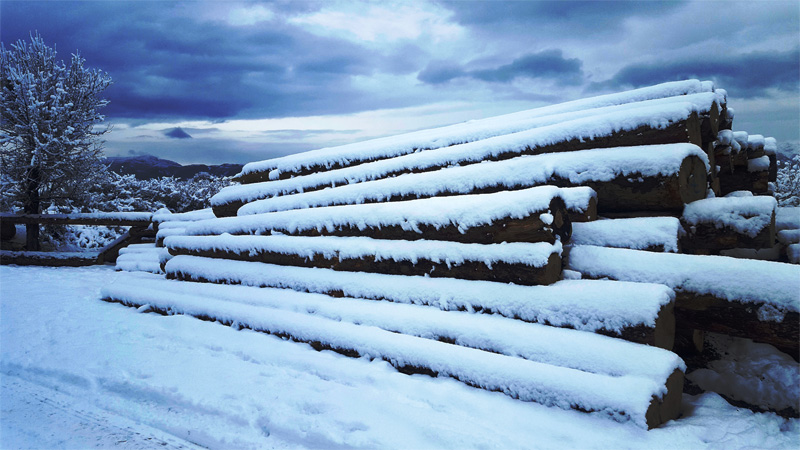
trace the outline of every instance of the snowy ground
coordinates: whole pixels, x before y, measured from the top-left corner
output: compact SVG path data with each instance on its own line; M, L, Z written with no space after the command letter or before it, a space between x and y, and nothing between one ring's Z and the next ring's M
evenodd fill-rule
M682 449L797 448L800 441L800 421L736 408L715 394L684 396L684 417L651 432L587 414L548 408L468 387L452 380L399 374L386 363L348 358L269 336L179 316L165 317L99 301L99 288L122 275L107 267L73 268L0 267L0 448L327 448L677 448Z

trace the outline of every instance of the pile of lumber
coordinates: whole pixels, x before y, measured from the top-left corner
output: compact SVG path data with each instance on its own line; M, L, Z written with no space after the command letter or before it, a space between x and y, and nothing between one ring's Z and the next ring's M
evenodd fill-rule
M172 256L165 266L166 279L140 273L104 289L103 299L162 314L182 314L270 334L350 356L383 359L403 372L452 377L469 385L550 406L590 412L651 429L679 416L685 365L672 351L678 327L702 328L697 324L713 314L685 319L707 291L686 300L686 283L601 273L577 263L590 248L671 257L698 240L684 230L693 213L686 205L705 200L711 187L722 182L715 157L722 152L718 131L732 126L725 93L708 82L689 80L572 102L509 115L247 164L237 179L243 184L226 188L212 198L214 218L159 226L159 241ZM784 349L795 332L772 324L792 321L797 299L720 295L707 303L718 309L741 303L752 310L735 332L755 339L766 333ZM774 213L766 236L734 244L762 246L776 235ZM708 255L710 272L727 257ZM753 331L758 320L771 325Z

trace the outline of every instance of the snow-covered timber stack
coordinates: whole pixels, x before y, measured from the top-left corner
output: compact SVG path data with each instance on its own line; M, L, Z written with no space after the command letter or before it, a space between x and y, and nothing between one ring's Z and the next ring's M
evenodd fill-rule
M431 150L418 151L420 147L409 147L398 156L386 156L387 150L379 145L370 152L361 148L359 152L362 163L354 164L347 156L357 157L348 146L332 149L324 167L319 167L320 172L283 180L276 172L289 173L291 168L303 173L318 165L304 165L312 152L246 165L243 170L242 180L248 184L227 188L212 198L212 205L217 216L233 216L243 204L260 199L311 191L329 187L391 177L401 174L426 172L454 166L462 166L489 161L499 161L526 155L625 146L676 143L691 143L703 148L704 142L712 143L718 126L719 104L725 101L724 92L706 93L672 97L548 116L546 125L538 118L523 131L515 131L499 118L487 119L479 124L491 129L495 134L480 140L470 140L466 137L454 142L455 137L447 136L430 140ZM682 171L686 178L702 170L698 161L692 161ZM263 182L268 170L276 180ZM387 145L397 153L398 144ZM278 164L282 169L268 169ZM551 108L542 108L541 115ZM339 169L327 170L327 166ZM297 159L293 166L292 158Z
M777 176L777 144L774 138L765 138L761 135L750 135L744 131L738 131L722 130L714 146L715 161L718 167L719 194L724 195L740 190L750 191L757 195L764 195L769 193L769 183L775 181Z
M511 115L250 164L239 177L245 184L227 188L212 199L216 218L191 224L163 241L175 257L166 264L167 276L178 280L227 284L220 286L162 280L138 282L104 291L105 299L162 313L179 313L269 333L348 355L383 358L403 372L447 375L473 385L548 405L607 413L651 428L677 416L683 366L660 364L653 347L635 346L641 364L666 368L644 377L651 390L639 389L642 374L631 375L622 368L631 355L596 340L611 337L672 349L677 314L679 327L724 330L714 313L743 303L736 295L714 297L690 296L684 284L633 277L632 281L562 280L583 272L588 277L601 277L567 261L571 270L562 274L558 261L571 244L578 258L590 244L662 252L681 251L683 229L679 221L685 205L704 198L717 176L718 129L730 129L733 115L726 110L725 94L708 83L688 81L564 104ZM732 332L781 345L791 333L776 325L793 313L769 294L744 304L751 311ZM548 344L573 336L618 367L589 382L598 387L589 389L571 383L583 376L563 369L598 375L598 366L568 349L561 356ZM668 215L591 222L598 213L634 216ZM729 259L717 256L704 260L712 274ZM506 329L515 343L530 345L524 351L501 341ZM510 330L542 330L535 340ZM630 390L617 390L628 375L635 377ZM490 338L478 331L499 319ZM492 373L476 369L480 365L508 368ZM675 288L679 290L681 312L675 314ZM520 357L541 365L513 362ZM691 316L692 309L701 309L705 315ZM558 376L570 382L559 386Z

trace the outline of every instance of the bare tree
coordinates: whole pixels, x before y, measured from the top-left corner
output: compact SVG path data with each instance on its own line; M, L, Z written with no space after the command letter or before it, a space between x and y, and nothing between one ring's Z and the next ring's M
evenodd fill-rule
M68 200L85 191L86 183L100 163L103 142L99 137L109 131L110 127L96 128L104 119L99 110L109 103L99 95L112 83L109 75L102 71L85 67L83 58L77 53L72 55L68 66L62 61L56 60L56 50L46 45L37 32L31 36L30 43L20 40L8 48L0 42L0 90L2 94L0 109L0 178L5 196L10 196L27 213L39 214L44 204ZM38 225L28 225L27 246L30 251L38 249Z

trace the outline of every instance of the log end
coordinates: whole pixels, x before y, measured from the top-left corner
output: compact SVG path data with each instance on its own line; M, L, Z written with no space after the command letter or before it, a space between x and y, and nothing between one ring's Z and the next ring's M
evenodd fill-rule
M676 327L676 320L674 310L674 302L670 302L662 307L656 319L656 323L654 333L654 346L666 349L671 351L673 348L675 343Z
M667 391L661 399L653 397L645 416L648 429L656 428L669 421L678 418L680 414L684 381L684 374L681 370L676 370L666 379L666 385Z
M680 167L678 176L681 201L685 204L706 198L708 189L708 176L704 162L698 156L688 156L682 163Z
M236 216L239 208L244 205L244 202L238 200L233 202L227 203L220 205L213 205L212 210L214 214L217 218L227 217L231 217Z

